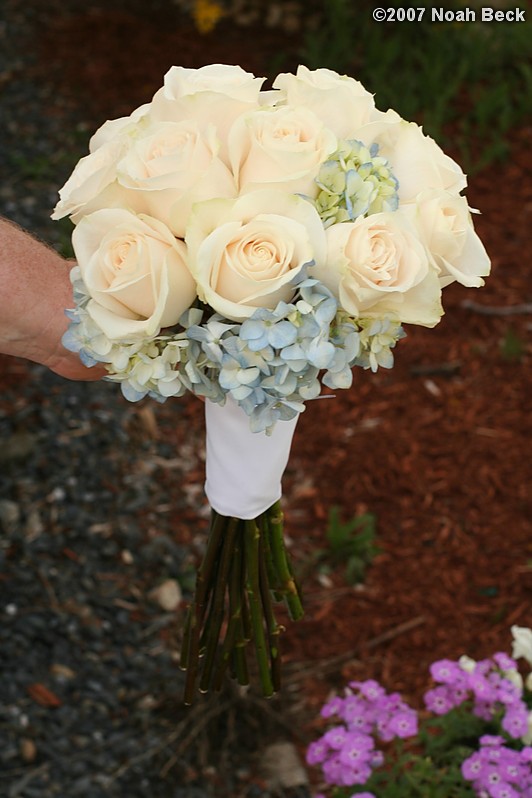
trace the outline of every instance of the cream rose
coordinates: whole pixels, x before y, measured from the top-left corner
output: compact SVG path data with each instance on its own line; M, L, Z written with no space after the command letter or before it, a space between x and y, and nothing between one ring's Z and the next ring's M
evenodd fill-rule
M54 209L51 218L56 220L70 215L75 223L83 215L103 207L115 207L128 202L128 192L116 183L117 169L117 164L125 149L123 142L119 141L112 141L103 145L94 152L80 159L66 183L59 191L59 200Z
M481 287L484 283L483 277L490 274L490 260L482 243L475 231L466 198L442 191L432 190L419 193L415 206L404 205L404 212L410 212L430 253L439 274L440 283L443 287L456 280L466 287Z
M432 138L424 134L420 126L415 123L398 118L394 124L392 113L391 124L385 124L385 119L374 121L376 135L373 139L379 146L379 154L389 160L393 172L399 183L399 199L401 203L413 202L421 191L432 189L444 190L457 194L467 186L467 179L459 165L445 153ZM372 143L364 139L365 144Z
M325 235L320 218L311 203L297 196L280 191L264 189L246 194L235 200L213 200L195 205L185 239L189 253L189 266L196 280L200 298L229 319L242 322L259 307L274 308L280 300L290 301L295 291L292 282L306 264L325 258Z
M133 139L149 122L149 105L142 105L129 116L107 121L98 129L89 141L89 154L79 160L66 183L59 192L60 199L53 211L51 219L59 219L69 215L75 224L81 217L102 208L127 207L135 211L145 210L133 193L117 183L117 165L127 151Z
M150 104L145 104L135 109L129 116L122 117L104 122L93 135L89 142L89 148L90 152L94 152L100 147L108 142L120 139L124 140L130 133L135 133L145 125L149 120Z
M374 108L373 96L365 89L361 83L352 78L327 69L310 70L300 64L295 75L288 73L282 73L277 76L273 84L274 88L279 89L288 106L302 106L312 111L340 138L351 138L354 130L367 123Z
M183 237L186 225L193 203L216 197L226 198L235 196L236 188L233 176L223 162L217 157L218 146L215 129L210 125L202 135L196 123L187 121L179 123L163 122L151 124L144 135L134 141L117 168L119 184L137 194L137 203L143 203L143 210L166 224L176 236Z
M190 307L196 295L195 284L186 264L186 249L184 243L175 239L171 232L158 220L145 216L138 216L123 209L104 209L84 217L75 229L72 238L75 253L82 277L91 298L87 306L87 312L110 340L123 340L148 337L157 334L161 328L176 324L183 312Z
M154 95L151 105L151 112L154 118L161 121L172 121L195 120L201 128L213 123L218 132L218 138L222 142L221 157L225 160L227 156L225 144L230 127L240 114L260 105L260 90L265 78L258 78L237 66L221 64L213 64L196 69L174 66L165 74L163 87Z
M221 94L232 99L247 103L258 101L258 95L265 78L258 78L236 65L218 64L212 64L196 69L173 65L164 76L164 93L167 98L173 100L178 100L204 92Z
M261 109L241 116L231 128L229 140L229 153L233 171L241 192L267 185L271 188L281 188L292 193L301 193L315 198L318 189L314 181L321 165L336 148L337 138L312 111L304 108L279 107Z
M317 263L311 273L321 279L339 299L341 306L353 317L380 317L388 315L405 323L411 323L431 327L436 325L442 316L441 291L436 270L431 266L427 250L420 242L415 230L407 218L400 211L377 213L365 218L360 216L356 221L334 225L326 230L328 250L326 264Z

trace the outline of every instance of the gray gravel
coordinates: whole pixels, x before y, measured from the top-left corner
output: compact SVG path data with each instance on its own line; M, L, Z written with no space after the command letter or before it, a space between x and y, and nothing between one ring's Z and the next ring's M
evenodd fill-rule
M179 493L179 475L159 465L177 456L168 442L130 434L133 411L113 385L70 383L37 366L28 366L29 380L21 367L19 384L14 371L0 394L0 797L5 798L125 798L207 798L211 796L266 798L270 795L253 775L258 747L281 735L269 703L267 712L229 686L220 696L207 696L190 710L180 703L183 680L177 661L181 614L167 611L153 600L153 590L164 581L176 582L190 595L192 556L173 538L172 517L182 507L205 518L202 492ZM68 250L68 228L48 220L59 189L85 148L92 123L67 101L54 95L36 72L32 47L43 14L62 13L87 5L76 0L43 3L6 1L0 15L0 212L58 248ZM168 423L184 424L181 402L165 412ZM197 464L198 446L191 442L189 466ZM306 788L281 794L307 796Z

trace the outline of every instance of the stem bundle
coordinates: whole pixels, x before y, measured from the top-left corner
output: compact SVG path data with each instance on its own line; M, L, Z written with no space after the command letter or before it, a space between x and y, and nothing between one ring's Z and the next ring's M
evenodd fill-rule
M263 695L269 697L279 690L281 681L280 627L275 618L273 601L285 601L291 618L297 621L303 614L300 593L292 572L283 537L283 516L279 501L256 518L245 520L223 516L212 510L207 549L197 574L195 595L186 619L180 666L187 671L184 696L185 705L193 702L199 675L199 691L220 690L227 670L241 685L249 684L247 654L250 648L254 648Z

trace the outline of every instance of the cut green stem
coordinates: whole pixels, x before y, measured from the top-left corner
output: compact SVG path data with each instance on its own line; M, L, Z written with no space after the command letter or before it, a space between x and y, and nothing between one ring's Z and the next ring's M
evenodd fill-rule
M260 531L254 519L245 522L246 533L245 538L247 574L247 592L253 636L263 696L270 697L274 692L269 663L269 657L264 629L264 623L261 602L259 571L259 547Z
M283 525L284 519L279 500L268 510L268 529L270 536L270 545L275 569L278 575L280 583L280 590L283 594L288 607L291 619L296 620L300 619L304 613L301 601L299 590L289 564L283 537Z
M250 684L246 652L253 644L263 694L268 697L281 688L280 627L275 618L273 599L285 601L292 619L301 618L303 611L299 590L293 576L283 537L283 514L277 501L273 506L255 519L245 521L212 512L207 548L196 579L196 593L186 619L180 664L186 671L184 700L187 705L193 702L199 675L199 691L220 690L227 670L243 685Z
M214 588L209 612L201 638L201 643L205 650L200 683L200 692L206 692L210 685L212 671L217 651L220 633L224 617L226 587L228 582L231 562L234 555L235 538L239 521L233 517L227 520L227 531L222 540L219 565L216 581Z

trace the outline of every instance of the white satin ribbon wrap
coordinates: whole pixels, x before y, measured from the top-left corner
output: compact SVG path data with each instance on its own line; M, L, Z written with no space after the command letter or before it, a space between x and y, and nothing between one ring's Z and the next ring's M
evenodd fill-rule
M288 461L293 436L299 415L288 421L280 421L275 424L271 436L261 432L255 433L250 430L248 416L231 397L227 397L226 405L222 406L207 400L205 404L206 432L206 473L205 492L212 508L222 515L248 519L256 518L282 496L281 479Z

